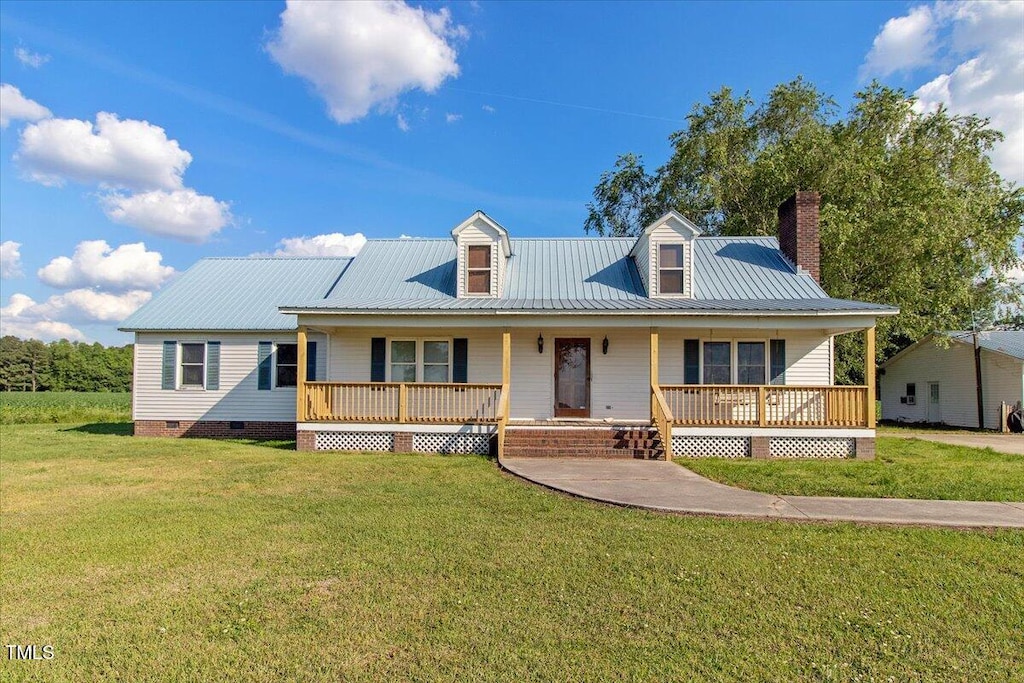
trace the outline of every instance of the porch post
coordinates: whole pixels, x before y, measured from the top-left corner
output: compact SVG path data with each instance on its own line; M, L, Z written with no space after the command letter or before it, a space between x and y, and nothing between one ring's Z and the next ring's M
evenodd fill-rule
M305 384L307 380L306 376L307 350L307 330L304 326L299 326L297 332L297 365L296 404L296 422L302 422L306 421L306 417Z
M502 331L502 382L503 388L507 388L510 383L511 368L510 365L510 332L507 328Z
M868 428L873 429L876 427L876 411L875 407L876 379L875 374L876 372L875 325L865 330L866 341L865 346L865 383L867 387L866 416L866 424Z
M658 369L659 363L659 328L653 327L650 330L650 381L652 388L659 385Z

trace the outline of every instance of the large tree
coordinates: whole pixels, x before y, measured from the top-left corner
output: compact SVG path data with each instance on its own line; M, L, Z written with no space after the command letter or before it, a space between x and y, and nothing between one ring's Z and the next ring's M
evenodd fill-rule
M822 284L831 296L897 305L901 315L879 321L878 361L931 331L964 328L994 319L1001 304L1020 301L1021 288L1007 279L1006 273L1021 262L1018 245L1024 223L1024 191L998 176L987 154L1002 137L984 118L952 115L945 109L921 113L906 93L874 83L856 94L851 109L841 117L833 100L802 79L775 87L762 103L724 88L693 107L685 128L671 135L672 155L662 167L648 172L639 156L625 153L598 181L584 229L609 236L634 235L670 208L694 220L709 235L775 235L777 206L798 188L821 193ZM862 382L863 365L860 334L838 337L837 379L842 382Z

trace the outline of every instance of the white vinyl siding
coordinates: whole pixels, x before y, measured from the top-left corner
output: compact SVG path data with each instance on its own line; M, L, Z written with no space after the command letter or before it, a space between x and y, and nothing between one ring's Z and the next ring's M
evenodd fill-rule
M942 422L950 426L978 427L974 352L971 345L950 341L950 348L940 348L929 340L889 363L878 379L881 390L883 420L922 422L928 419L929 382L939 383L940 402L939 406ZM1012 403L1024 400L1023 362L1005 355L982 350L982 374L984 401L985 426L990 429L998 428L1000 402ZM909 382L917 385L917 405L900 404L900 397L906 395L906 386Z
M295 417L295 388L284 388L267 391L258 391L257 364L258 342L263 341L295 343L295 333L211 333L137 333L134 350L135 364L134 371L133 418L139 420L293 421ZM199 390L193 389L161 390L162 353L164 340L182 342L221 341L219 390ZM308 340L317 342L317 359L318 375L324 375L327 364L328 348L327 337L311 333Z
M648 240L646 257L648 274L647 279L649 296L654 297L681 297L688 298L692 296L693 287L692 248L692 240L689 236L685 236L667 224L663 224L650 232ZM661 244L683 244L683 289L682 294L661 294L659 280L659 248Z
M652 291L650 252L650 243L649 238L645 235L641 235L633 251L635 255L635 263L645 291L650 295Z

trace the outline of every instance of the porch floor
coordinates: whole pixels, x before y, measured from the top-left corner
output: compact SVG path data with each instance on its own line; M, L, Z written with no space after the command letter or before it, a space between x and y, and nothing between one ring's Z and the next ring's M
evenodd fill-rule
M958 528L979 527L1024 528L1024 503L791 496L783 496L747 491L711 481L679 465L668 462L571 458L523 458L505 457L500 464L502 468L528 481L579 497L617 505L668 512L751 518L856 522L878 524L927 525Z

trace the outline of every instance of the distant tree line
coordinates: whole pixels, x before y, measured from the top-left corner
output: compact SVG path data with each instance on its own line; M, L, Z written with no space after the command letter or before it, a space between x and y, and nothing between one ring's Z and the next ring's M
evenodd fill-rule
M131 390L133 363L133 346L106 347L98 343L71 342L67 340L54 341L47 344L37 340L24 340L11 335L0 337L0 391L45 391L126 392Z

